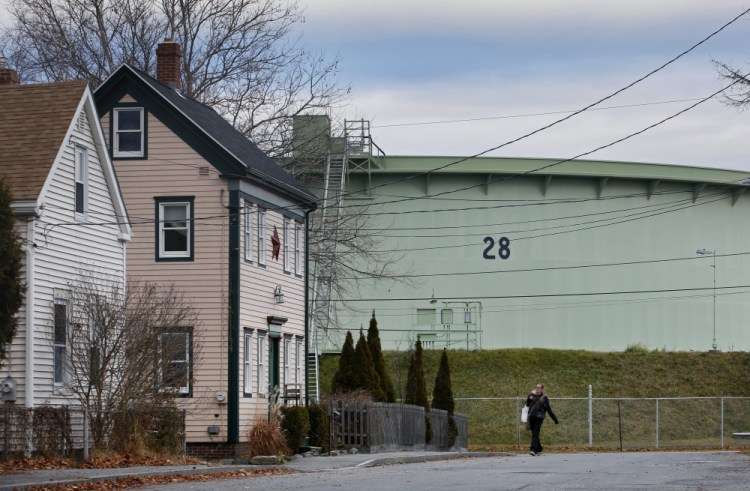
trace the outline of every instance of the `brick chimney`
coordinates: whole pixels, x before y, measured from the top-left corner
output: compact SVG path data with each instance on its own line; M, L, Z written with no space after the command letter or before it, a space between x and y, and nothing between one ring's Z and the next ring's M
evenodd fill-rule
M0 58L0 85L19 85L19 78L18 73L14 69L7 67L7 63L5 58Z
M181 90L181 77L180 60L182 55L181 46L170 38L165 38L164 42L159 44L156 51L157 59L157 80L164 84L169 86L177 90Z

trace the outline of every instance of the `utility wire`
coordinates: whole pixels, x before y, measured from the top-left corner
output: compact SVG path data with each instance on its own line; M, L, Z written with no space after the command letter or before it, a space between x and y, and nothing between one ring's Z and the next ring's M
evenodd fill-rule
M457 276L467 276L521 273L589 269L608 267L631 266L640 265L700 260L707 258L699 256L693 256L689 257L681 257L646 260L603 263L592 263L579 265L513 269L502 270L480 271L467 272L465 271L440 273L410 274L405 274L400 276L406 278L432 278L444 276L456 277ZM750 255L750 251L744 252L724 254L717 254L716 258L727 257L732 257ZM341 277L338 279L353 280L364 280L364 277Z
M709 201L682 206L674 205L665 210L659 210L656 212L648 214L645 212L629 215L625 217L613 217L611 223L607 223L590 226L584 226L589 222L567 225L573 227L581 225L581 227L569 230L541 234L530 236L518 237L514 237L513 241L525 240L544 237L560 235L575 232L600 228L620 224L684 210L716 202L726 198L723 196ZM379 253L400 252L409 251L409 252L430 250L451 249L469 247L477 247L477 244L454 244L452 245L443 245L418 248L405 248L386 250L373 250L369 252L376 254ZM357 254L357 251L338 251L334 254Z
M599 296L620 295L643 294L699 291L720 290L728 290L744 288L750 288L750 284L727 286L661 289L635 290L609 291L587 292L562 293L527 294L525 295L479 295L468 297L460 296L454 297L450 297L450 301L469 301L503 299L544 298L571 297L582 297ZM329 300L332 302L377 302L400 301L413 301L426 302L431 299L427 297L403 297L393 298L382 297L378 298L354 298L344 299L340 298Z
M625 91L662 70L708 41L748 13L750 9L746 9L718 29L676 56L632 82L610 94L566 116L518 137L480 152L434 168L429 170L410 175L371 187L371 190L391 185L444 169L460 163L486 154L525 139L553 127L578 115L612 98ZM566 160L530 171L518 175L523 175L545 169L573 159ZM679 115L703 102L709 98L706 98L678 113ZM738 80L710 97L722 92L739 82ZM341 193L342 197L353 193ZM612 144L619 143L625 139L620 139ZM580 155L588 155L592 151ZM645 129L651 129L653 125ZM604 148L604 146L593 151Z
M552 111L536 113L527 113L511 115L493 116L458 119L436 120L432 121L412 122L377 125L372 125L371 128L384 128L414 126L432 125L482 121L544 116L562 114L569 114L575 112L575 110L564 110L560 111ZM659 101L602 107L591 108L590 111L599 111L615 109L630 108L649 106L670 104L684 102L691 102L699 99L689 98L687 99L680 99L665 101Z
M712 298L712 293L701 294L668 296L646 297L632 299L585 301L581 302L539 303L512 304L504 308L492 309L494 308L482 309L482 314L494 313L517 312L525 312L547 310L558 310L580 308L593 308L627 304L672 301L678 301L702 298ZM389 311L399 311L403 313L380 313L385 309L377 308L377 318L386 317L398 317L402 318L413 317L415 313L415 307L405 309L392 309ZM716 293L717 297L733 296L747 293L748 289L743 291ZM361 312L361 316L372 315L369 310ZM429 328L432 324L428 325L418 325L418 327ZM358 314L348 316L353 318L360 317ZM436 323L435 326L441 325L441 323Z

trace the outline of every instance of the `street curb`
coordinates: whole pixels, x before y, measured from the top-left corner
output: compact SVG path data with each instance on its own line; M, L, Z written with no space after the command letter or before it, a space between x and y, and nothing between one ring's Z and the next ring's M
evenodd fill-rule
M374 458L353 466L343 467L336 469L303 469L295 468L294 463L274 465L225 465L184 468L166 468L162 470L154 470L126 472L99 475L86 478L48 480L6 485L0 484L0 491L22 490L32 488L44 488L48 487L77 485L141 477L192 475L221 473L245 470L260 470L281 467L295 472L304 473L329 472L338 470L375 467L381 466L472 458L511 456L515 454L504 452L463 452L461 453L454 453Z
M462 453L451 453L443 455L421 455L377 458L366 461L356 465L355 468L366 468L379 466L439 461L451 460L469 458L482 458L493 457L512 456L512 453L500 452L466 452Z
M254 470L270 468L276 466L236 465L222 465L220 466L197 467L181 469L175 469L153 470L138 472L129 472L110 474L105 474L86 478L53 480L7 485L0 485L0 491L8 491L58 486L76 485L109 481L138 477L148 477L170 475L187 475L208 474L237 471L242 470Z

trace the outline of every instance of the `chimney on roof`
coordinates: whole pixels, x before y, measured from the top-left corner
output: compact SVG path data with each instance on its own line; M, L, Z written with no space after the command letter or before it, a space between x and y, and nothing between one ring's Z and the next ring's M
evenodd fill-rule
M7 66L7 62L5 58L0 58L0 85L19 85L19 77L17 71Z
M180 60L182 55L181 46L170 38L165 38L164 42L159 44L156 51L157 59L157 80L164 84L169 86L176 90L181 90L181 77Z

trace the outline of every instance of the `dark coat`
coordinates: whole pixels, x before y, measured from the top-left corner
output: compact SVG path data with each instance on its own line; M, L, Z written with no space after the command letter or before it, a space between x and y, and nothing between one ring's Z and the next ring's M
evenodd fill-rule
M532 392L528 397L525 404L529 409L529 414L528 416L529 420L534 419L544 419L547 412L557 425L558 420L550 406L548 397L544 394L538 395Z

